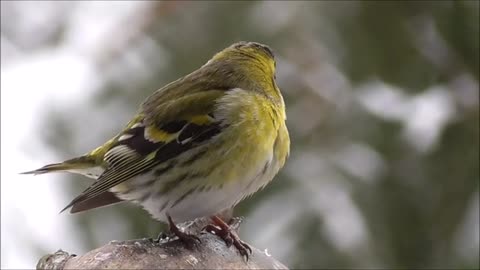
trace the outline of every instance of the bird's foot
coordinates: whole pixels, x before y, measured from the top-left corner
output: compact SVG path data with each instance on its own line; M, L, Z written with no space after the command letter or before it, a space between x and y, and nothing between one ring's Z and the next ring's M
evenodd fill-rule
M223 239L228 248L233 244L242 256L248 261L249 257L252 253L251 247L240 239L236 232L227 224L223 220L216 216L214 216L211 218L214 224L210 224L204 227L203 230L216 235Z
M175 224L170 216L167 216L171 233L172 233L179 238L179 240L183 242L187 248L191 249L195 246L201 242L200 238L192 234L186 233L181 231ZM158 239L157 240L158 242L161 238L160 237L164 236L164 234L160 234Z

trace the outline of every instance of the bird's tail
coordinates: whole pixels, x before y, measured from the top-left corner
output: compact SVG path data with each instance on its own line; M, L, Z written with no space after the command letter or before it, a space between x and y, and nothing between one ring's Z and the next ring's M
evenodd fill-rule
M93 156L87 154L83 156L71 159L58 163L49 164L37 169L30 171L23 172L20 174L34 174L34 175L47 173L54 172L69 172L81 174L93 178L97 178L102 170L100 165Z

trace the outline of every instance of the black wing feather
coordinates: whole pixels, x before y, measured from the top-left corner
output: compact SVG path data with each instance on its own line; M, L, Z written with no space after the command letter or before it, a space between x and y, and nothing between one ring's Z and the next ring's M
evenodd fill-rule
M154 167L178 156L204 143L221 132L224 127L220 122L215 122L205 125L199 125L185 122L185 124L178 135L177 140L173 140L167 143L154 143L144 138L143 131L144 127L136 127L132 137L120 143L117 147L135 147L137 156L118 160L114 160L115 166L109 166L101 176L89 187L66 206L63 211L73 206L74 208L103 194L113 187L131 178L149 171ZM171 130L178 129L179 123L165 125ZM156 151L154 158L146 158L146 156Z

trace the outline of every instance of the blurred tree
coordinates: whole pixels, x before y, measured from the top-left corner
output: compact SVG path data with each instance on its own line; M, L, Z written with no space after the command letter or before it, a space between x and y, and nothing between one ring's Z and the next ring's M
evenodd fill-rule
M93 54L102 81L87 107L70 108L59 115L55 110L47 117L51 130L45 137L61 156L78 154L92 148L120 130L141 101L156 89L202 65L213 53L238 40L253 40L269 44L277 54L279 84L286 98L288 119L292 140L292 153L286 167L273 183L263 191L238 205L237 214L248 216L242 234L257 247L267 247L279 259L292 268L479 268L479 260L477 252L465 254L459 246L471 245L460 240L475 241L478 253L478 239L459 237L478 233L478 220L475 228L465 227L466 218L479 197L479 1L473 1L310 1L274 2L270 1L240 2L142 2L139 8L114 25ZM110 240L98 232L120 223L126 228L113 238L129 239L156 235L161 225L153 220L139 207L120 205L74 216L88 246L92 248ZM66 189L73 196L86 187L87 182L65 181ZM69 32L68 21L61 20L59 28ZM84 121L93 117L100 119L95 122Z

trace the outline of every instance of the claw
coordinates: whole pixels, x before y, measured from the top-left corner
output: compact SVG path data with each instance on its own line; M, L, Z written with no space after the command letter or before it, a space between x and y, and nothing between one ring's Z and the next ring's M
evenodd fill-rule
M218 236L223 239L228 248L233 244L242 256L248 261L250 255L253 253L251 247L240 239L236 233L231 229L229 225L224 222L219 218L213 215L212 220L217 226L210 224L204 227L202 230L205 230Z
M168 214L167 216L170 228L170 230L174 235L178 237L180 241L181 241L185 244L187 248L191 249L198 244L202 242L201 241L199 237L195 235L189 234L181 231L175 224L172 219Z

